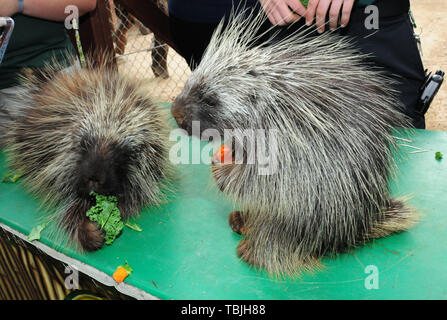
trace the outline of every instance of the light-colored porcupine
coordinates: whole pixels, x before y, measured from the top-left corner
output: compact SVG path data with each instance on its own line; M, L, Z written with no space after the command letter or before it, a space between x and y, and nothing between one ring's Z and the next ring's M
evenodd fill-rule
M238 254L245 262L277 275L297 275L320 266L319 260L323 255L340 253L373 238L381 237L408 229L415 222L416 213L405 205L401 200L390 198L388 181L397 169L391 154L397 145L391 133L392 127L409 127L408 119L400 110L401 104L390 89L391 81L378 71L371 68L350 40L329 31L317 37L308 36L308 31L301 29L281 40L273 39L275 34L264 39L258 35L265 20L264 14L251 13L246 19L246 11L232 17L225 28L222 23L215 32L200 64L190 76L183 90L174 102L171 111L180 127L191 133L192 121L200 121L200 129L216 128L222 135L225 129L276 129L277 154L277 171L270 175L259 175L259 163L220 163L213 165L213 174L220 189L239 204L242 211L230 213L230 225L243 231L244 239L238 244ZM242 144L242 136L232 143L239 149Z
M159 204L163 197L162 190L172 171L168 157L169 147L167 117L163 110L152 102L151 98L138 82L105 65L94 68L90 62L89 67L68 72L56 72L61 68L55 65L23 77L23 84L29 92L16 98L11 110L21 110L8 125L7 147L8 161L11 168L20 172L28 190L39 198L46 207L57 207L55 217L60 226L80 248L90 251L98 249L104 244L104 232L86 217L86 211L96 202L90 192L116 196L122 219L138 214L143 206Z

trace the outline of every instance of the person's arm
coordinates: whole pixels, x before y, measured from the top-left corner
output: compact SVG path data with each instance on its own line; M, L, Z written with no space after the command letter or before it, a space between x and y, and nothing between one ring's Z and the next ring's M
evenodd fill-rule
M349 21L354 2L354 0L309 0L307 10L300 0L259 0L271 23L275 25L280 25L282 26L300 19L301 16L305 16L306 20L306 25L311 26L315 20L318 32L322 33L325 29L326 17L329 12L329 26L332 30L336 28L340 18L341 27L345 27Z
M23 14L39 18L56 21L63 21L66 17L65 8L69 5L73 5L79 8L79 16L95 9L96 5L96 0L24 0L24 9ZM11 16L18 12L19 10L18 0L0 0L0 16Z

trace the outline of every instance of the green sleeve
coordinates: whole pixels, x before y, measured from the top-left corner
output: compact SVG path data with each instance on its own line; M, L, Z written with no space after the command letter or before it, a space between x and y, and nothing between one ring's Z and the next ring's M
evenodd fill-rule
M63 22L56 22L32 17L20 14L12 16L15 22L15 26L8 46L5 53L4 59L0 67L0 89L14 86L19 84L18 76L23 68L40 68L54 59L63 67L69 67L69 62L67 53L72 55L76 52L69 38Z
M357 5L362 6L367 6L372 4L376 2L376 0L358 0L358 1ZM393 0L389 0L387 1L391 1Z

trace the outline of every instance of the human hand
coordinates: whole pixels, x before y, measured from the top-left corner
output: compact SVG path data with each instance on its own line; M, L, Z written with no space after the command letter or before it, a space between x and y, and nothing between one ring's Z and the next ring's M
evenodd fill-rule
M283 26L298 20L306 14L306 9L304 5L298 0L259 0L261 4L263 9L270 21L274 25L278 25Z
M17 0L0 0L0 16L9 17L13 15L18 12L19 9Z
M306 21L306 25L308 26L312 25L315 17L316 22L316 26L319 33L323 33L325 29L326 17L329 11L329 26L332 31L337 27L339 19L340 17L340 23L341 27L345 27L348 24L353 6L355 0L309 0L306 13L305 12Z

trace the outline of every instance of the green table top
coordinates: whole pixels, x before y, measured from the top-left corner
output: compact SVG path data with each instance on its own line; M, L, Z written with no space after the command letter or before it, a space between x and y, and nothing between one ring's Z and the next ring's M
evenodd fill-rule
M164 299L447 299L447 204L446 197L447 185L447 133L430 131L416 130L411 143L401 142L429 151L405 155L399 162L400 170L397 181L392 182L392 194L398 196L413 195L410 203L423 214L421 222L410 231L372 242L349 253L333 258L327 258L323 261L327 268L313 275L307 274L300 279L276 280L261 272L252 269L236 257L236 246L241 237L230 230L227 221L228 214L234 207L219 193L212 182L210 166L205 164L189 165L178 165L179 179L176 183L177 192L171 195L171 201L159 208L146 208L136 221L144 231L138 232L125 228L122 234L113 244L93 253L80 254L65 246L58 247L51 238L49 228L42 231L42 243L111 276L118 265L127 261L134 271L124 282L156 297ZM25 193L21 185L0 183L0 222L26 235L39 223L38 202ZM377 267L379 278L378 289L366 289L364 280L370 275L364 271L370 264ZM0 175L5 174L4 155L0 154ZM436 151L442 152L446 158L440 161L435 160ZM411 152L417 149L401 146L406 151Z

